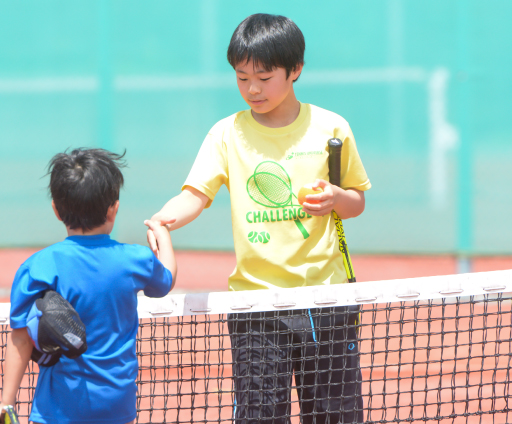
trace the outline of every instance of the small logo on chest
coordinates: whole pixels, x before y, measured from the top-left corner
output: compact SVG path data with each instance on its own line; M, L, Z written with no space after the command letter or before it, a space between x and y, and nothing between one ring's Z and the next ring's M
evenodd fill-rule
M298 152L292 152L287 155L286 160L296 159L300 159L311 158L311 157L325 154L327 152L319 150L321 151Z

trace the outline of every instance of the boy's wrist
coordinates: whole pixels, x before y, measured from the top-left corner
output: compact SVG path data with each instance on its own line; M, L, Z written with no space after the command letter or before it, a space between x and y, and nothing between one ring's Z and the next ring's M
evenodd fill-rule
M331 185L333 193L333 199L334 209L340 206L343 202L343 189L335 185Z

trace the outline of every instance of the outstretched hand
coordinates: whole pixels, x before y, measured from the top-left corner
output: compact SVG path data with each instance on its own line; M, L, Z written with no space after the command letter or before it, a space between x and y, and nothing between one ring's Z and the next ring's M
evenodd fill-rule
M151 220L145 220L144 223L148 228L147 233L147 240L150 248L157 257L159 257L158 238L165 234L164 233L165 231L167 237L173 223L176 222L176 218L166 219L159 219L158 216L154 216Z
M161 262L171 273L175 280L177 269L176 261L168 226L176 222L176 219L171 219L159 221L154 219L149 220L145 220L144 223L148 228L148 239L152 238L157 249L151 248L156 256Z

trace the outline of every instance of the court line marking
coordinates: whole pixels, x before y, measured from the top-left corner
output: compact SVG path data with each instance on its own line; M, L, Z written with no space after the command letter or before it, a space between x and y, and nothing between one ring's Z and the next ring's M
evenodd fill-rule
M439 67L429 71L421 67L384 67L337 70L310 70L301 76L300 83L303 87L354 84L369 84L406 82L425 84L427 92L429 135L429 154L428 163L430 204L432 209L439 211L446 207L448 202L449 180L449 153L459 147L459 130L448 120L448 91L451 74L447 68ZM232 72L213 75L186 75L182 76L164 75L118 75L112 79L112 89L119 92L165 91L233 88L234 75ZM60 93L94 93L103 88L97 76L64 76L58 77L15 78L0 78L0 94L37 94Z

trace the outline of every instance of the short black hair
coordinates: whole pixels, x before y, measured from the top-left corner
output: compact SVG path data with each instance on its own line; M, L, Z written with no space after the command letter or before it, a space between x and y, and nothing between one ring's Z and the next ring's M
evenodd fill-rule
M292 20L284 16L267 14L255 14L248 17L239 24L232 36L227 53L228 61L234 69L238 64L251 61L269 71L279 67L285 68L287 77L299 66L304 64L305 41L302 32Z
M56 208L64 224L71 229L91 230L102 225L106 222L107 211L119 198L119 193L124 181L120 168L126 166L123 158L126 152L121 155L116 154L103 149L93 149L79 148L71 151L57 154L51 160L48 166L48 173L50 177L49 189Z

